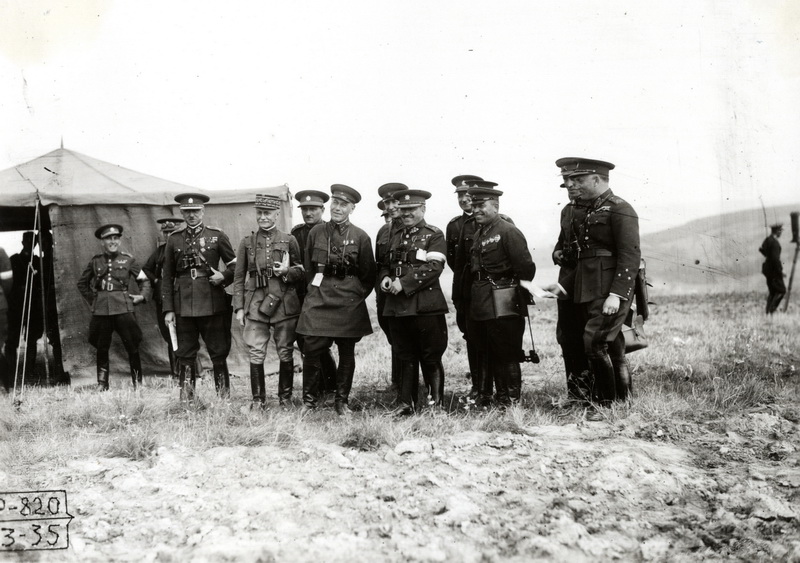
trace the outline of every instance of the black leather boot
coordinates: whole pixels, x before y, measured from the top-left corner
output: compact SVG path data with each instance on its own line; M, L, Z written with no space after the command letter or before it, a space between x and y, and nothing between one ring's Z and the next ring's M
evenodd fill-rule
M195 398L195 389L197 373L197 370L194 359L189 363L179 362L179 375L180 397L181 402L193 401Z
M134 390L135 389L142 384L142 373L140 355L138 351L129 355L129 359L130 371Z
M304 409L312 409L316 408L320 392L320 375L321 368L319 355L312 357L306 355L303 364L303 401Z
M230 375L228 369L227 362L223 360L222 362L217 362L213 364L213 373L216 391L219 397L224 398L228 398L230 395Z
M293 390L294 366L293 361L285 362L281 361L279 365L278 397L280 406L290 406Z
M107 391L109 388L109 374L108 363L106 363L105 366L98 365L97 370L97 391Z
M399 391L402 384L401 362L393 350L392 349L391 356L391 383L392 389Z
M324 391L328 393L335 393L336 389L336 376L337 366L331 354L330 350L325 350L320 354L321 378L321 385Z
M480 354L479 353L476 372L476 385L478 390L478 394L475 403L477 407L483 408L487 407L491 404L493 389L493 381L491 372L489 366L489 360L488 355Z
M603 406L609 406L616 396L616 387L615 383L616 379L614 367L608 354L605 354L599 357L592 358L591 363L593 374L593 400Z
M469 399L476 400L480 394L480 385L478 381L479 359L476 346L466 339L466 345L471 384L471 388L469 394Z
M397 368L399 373L399 383L397 400L398 404L397 408L393 411L395 415L402 416L414 414L419 392L419 379L416 367L416 363L412 361L405 361L399 360Z
M438 362L426 363L421 364L422 371L428 388L429 406L434 407L438 407L442 405L442 393L444 374Z
M615 389L616 393L615 397L617 400L624 401L629 398L632 390L632 379L630 374L629 363L626 357L622 356L621 358L611 358L615 376Z
M352 412L348 405L349 395L351 390L355 367L355 357L347 358L341 357L337 371L337 386L334 406L336 413L340 416L348 415Z
M265 407L266 396L265 383L265 374L263 364L256 364L250 363L250 378L252 397L251 409L256 408L264 409Z
M496 392L495 398L497 405L503 408L510 406L511 401L509 394L509 375L508 370L511 363L506 363L502 364L492 364L489 371L494 380Z
M508 397L512 405L519 403L521 396L521 389L522 381L521 368L519 362L511 362L506 366Z

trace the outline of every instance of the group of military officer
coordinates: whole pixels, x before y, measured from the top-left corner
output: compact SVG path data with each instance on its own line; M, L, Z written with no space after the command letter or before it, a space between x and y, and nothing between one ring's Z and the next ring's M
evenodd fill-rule
M104 250L91 260L77 285L94 312L88 340L97 350L98 385L108 389L108 351L113 331L119 332L129 356L134 387L142 381L138 350L141 334L132 310L148 296L128 293L129 279L153 281L161 331L170 348L170 365L177 376L182 401L194 399L200 335L212 361L216 392L228 396L230 385L227 363L233 310L249 350L252 405L263 408L266 401L264 365L268 341L273 338L279 359L278 398L281 405L290 405L293 390L295 341L303 353L303 408L315 409L324 390L335 392L334 409L340 416L350 413L348 401L354 377L356 344L372 330L365 300L375 289L378 321L390 344L392 383L397 392L397 415L408 415L420 410L419 374L423 376L427 407L443 405L445 372L441 359L447 347L446 301L439 280L446 263L454 272L452 296L458 326L465 340L472 384L467 405L486 408L493 400L501 409L520 401L522 342L529 295L521 287L532 280L536 271L524 236L509 217L499 214L501 192L496 183L466 174L452 179L462 214L451 220L444 232L424 220L429 192L390 182L377 189L386 222L376 235L374 251L368 234L349 220L362 195L350 186L333 184L329 193L310 189L296 193L304 222L286 233L277 228L281 200L273 195L255 196L256 229L242 239L236 252L224 231L203 223L206 195L178 194L182 218L159 219L166 238L141 271L133 257L119 250L121 225L104 225L95 232ZM560 282L551 288L560 295L558 339L563 348L570 399L603 404L627 397L630 383L620 329L631 303L634 276L639 264L637 217L631 206L608 190L608 173L615 165L595 160L568 158L557 162L571 201L562 215L561 232L553 256L561 268ZM324 206L330 201L330 221L322 221ZM335 343L338 350L338 367L329 352ZM233 284L232 306L223 287Z

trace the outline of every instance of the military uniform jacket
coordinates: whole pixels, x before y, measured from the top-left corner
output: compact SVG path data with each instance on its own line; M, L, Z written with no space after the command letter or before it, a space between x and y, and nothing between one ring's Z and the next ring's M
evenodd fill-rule
M233 286L233 310L244 309L246 318L262 322L276 323L300 315L300 302L296 287L304 284L305 277L300 258L300 252L296 238L275 228L266 231L262 230L243 238L238 246ZM273 314L269 317L259 310L265 298L273 300L276 296L281 301ZM275 262L281 262L285 254L289 256L289 271L283 276L273 275L272 267ZM267 282L266 287L257 288L257 268L261 273L261 279Z
M300 334L318 336L357 338L373 333L365 301L375 283L376 268L370 237L362 230L346 220L343 224L327 223L313 226L306 245L304 265L308 282L306 295L297 329ZM312 283L318 273L323 273L320 285L316 286Z
M479 227L476 233L470 256L470 270L472 279L470 306L470 318L476 321L493 320L495 316L492 292L494 286L506 286L521 280L532 280L535 274L535 267L524 236L521 231L511 223L498 216L490 223Z
M393 280L399 279L404 291L398 295L386 294L386 301L383 311L383 316L411 316L444 314L448 312L448 307L440 286L439 279L444 267L446 242L442 231L422 220L416 226L395 231L391 238L378 277L378 281L388 276Z
M574 286L577 264L577 233L573 231L573 222L580 224L585 216L587 207L571 201L561 211L559 236L553 251L553 263L558 265L555 259L555 251L562 251L564 258L560 266L558 278L558 283L567 293L571 299L574 293ZM573 254L570 260L569 253Z
M141 284L137 278L141 270L133 256L124 252L118 252L115 257L104 253L95 255L84 270L77 284L78 289L84 299L90 304L92 313L97 316L110 316L134 312L134 305L128 290L131 277L138 282L141 290Z
M403 229L402 218L395 218L381 226L376 236L375 247L375 258L378 268L385 262L392 236L399 230ZM383 308L385 305L387 295L380 290L380 286L381 276L377 276L375 285L377 310L379 315L382 315Z
M774 236L770 235L763 242L759 250L766 258L762 266L762 273L768 277L783 277L782 265L780 257L781 253L781 246L778 240Z
M228 237L221 229L201 224L195 228L184 226L172 232L167 240L165 251L161 294L163 312L173 312L177 315L191 317L208 316L225 312L228 306L223 286L213 286L208 279L213 274L211 268L221 271L224 277L223 285L228 285L233 281L235 255ZM220 267L220 260L226 265Z
M300 254L300 265L304 264L305 256L305 248L308 238L308 236L311 230L315 225L310 226L304 223L292 227L291 235L294 236L297 242ZM301 282L296 284L296 290L302 302L306 290L305 283ZM321 221L317 224L325 224L325 221Z
M638 218L631 205L608 190L588 205L585 216L574 215L572 225L577 234L580 247L575 277L573 298L576 303L584 303L599 299L605 299L611 292L625 299L630 299L633 295L636 276L640 265L641 255L639 244Z
M453 279L451 296L454 304L458 307L460 303L469 299L469 261L470 251L473 243L477 225L473 216L465 212L449 221L446 230L447 252L447 263L453 272Z

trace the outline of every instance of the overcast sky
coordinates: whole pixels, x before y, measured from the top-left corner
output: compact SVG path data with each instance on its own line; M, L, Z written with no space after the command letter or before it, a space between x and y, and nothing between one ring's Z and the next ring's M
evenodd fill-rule
M643 232L652 232L706 215L754 207L798 202L798 149L800 145L800 2L764 0L575 1L444 1L194 2L77 0L60 2L2 0L0 8L0 170L57 149L63 135L64 147L155 176L203 188L254 188L288 183L293 192L345 182L365 195L352 220L373 234L379 226L376 188L393 180L434 192L428 207L428 222L443 227L458 211L449 179L469 172L500 183L502 211L512 216L535 248L551 247L557 235L558 214L566 198L553 161L562 156L587 156L615 162L610 186L639 212Z

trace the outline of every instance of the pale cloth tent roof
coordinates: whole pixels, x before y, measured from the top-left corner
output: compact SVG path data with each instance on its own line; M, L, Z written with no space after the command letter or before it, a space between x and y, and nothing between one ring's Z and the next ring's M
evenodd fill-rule
M32 230L37 195L43 206L43 228L52 227L54 242L54 274L59 323L63 343L65 368L74 372L93 370L93 350L85 341L91 314L78 293L75 284L92 256L101 251L93 232L98 226L107 223L118 223L124 227L122 248L133 255L141 266L156 248L160 232L155 220L165 215L179 215L174 196L182 192L200 192L212 197L206 207L205 222L223 229L229 237L235 252L241 239L257 228L253 208L255 194L271 194L281 198L280 228L287 232L291 227L291 194L287 185L265 188L218 190L204 190L151 176L66 149L60 148L35 159L0 172L0 230ZM141 350L146 372L163 368L165 345L157 331L153 305L137 306L137 315L145 337ZM234 333L234 348L229 358L233 364L247 364L246 349ZM127 368L125 354L115 336L115 346L112 350L112 363L116 359L118 376Z

